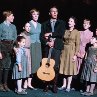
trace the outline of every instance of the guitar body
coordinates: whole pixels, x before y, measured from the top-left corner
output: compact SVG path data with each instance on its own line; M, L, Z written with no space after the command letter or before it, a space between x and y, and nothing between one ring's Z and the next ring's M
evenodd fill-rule
M54 79L55 75L54 68L53 69L55 62L53 59L50 59L49 63L47 63L48 58L43 58L42 60L42 64L40 68L38 69L37 74L38 78L45 81L50 81Z

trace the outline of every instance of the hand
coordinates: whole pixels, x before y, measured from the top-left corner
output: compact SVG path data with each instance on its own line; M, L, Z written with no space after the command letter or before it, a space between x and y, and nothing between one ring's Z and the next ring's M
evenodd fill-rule
M16 54L18 51L18 50L15 46L13 49Z
M75 62L77 58L77 56L73 56L72 61Z
M48 42L49 47L53 47L54 45L54 41L50 41L52 42Z
M47 33L43 36L48 37L50 35L52 35L52 33Z
M83 54L82 53L81 58L84 58L85 54Z
M84 58L84 55L86 54L78 52L77 56L81 58Z
M78 58L79 57L81 56L79 51L77 54Z
M0 59L4 58L2 57L2 53L0 51Z
M93 56L95 61L97 62L97 56L95 55Z
M46 33L44 36L47 40L49 36L53 34L51 33Z
M96 73L97 73L97 67L95 67L93 71Z
M20 65L18 65L18 71L21 72L22 70L22 66Z

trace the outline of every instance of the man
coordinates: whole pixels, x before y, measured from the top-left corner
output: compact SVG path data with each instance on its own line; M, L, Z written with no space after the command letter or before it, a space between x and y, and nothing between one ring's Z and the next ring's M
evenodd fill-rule
M11 66L11 60L12 52L13 44L16 39L17 35L17 33L15 25L11 24L12 21L13 23L14 18L13 13L10 11L4 11L3 14L4 19L5 19L3 23L0 24L0 91L10 91L10 90L7 85L8 74Z
M40 37L43 49L42 48L43 52L43 57L48 57L48 54L50 47L53 47L53 50L51 56L55 61L55 65L54 67L55 73L55 77L53 81L54 85L53 83L53 92L56 93L57 93L57 81L59 69L60 59L61 50L63 49L63 41L62 39L64 35L65 29L65 22L61 20L58 19L58 9L54 6L55 7L51 7L50 9L49 16L50 14L50 19L42 24L42 31L40 35ZM46 85L44 91L47 92L49 87L48 88L48 84L46 81L45 84Z

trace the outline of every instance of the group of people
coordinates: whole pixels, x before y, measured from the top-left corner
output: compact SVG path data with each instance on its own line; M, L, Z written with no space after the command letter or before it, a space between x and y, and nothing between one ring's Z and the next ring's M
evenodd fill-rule
M73 79L73 76L78 76L79 72L81 74L80 79L86 81L87 83L86 90L80 94L90 96L88 95L93 95L93 93L97 80L97 38L93 37L93 33L89 29L91 25L90 20L88 19L84 19L83 23L84 31L78 31L75 26L77 21L75 17L71 16L68 21L68 28L67 30L65 21L59 19L58 16L58 10L54 5L52 8L51 6L49 13L50 17L51 18L42 24L41 25L38 21L39 16L39 12L37 9L33 9L30 11L31 19L29 22L26 22L23 28L24 31L17 35L17 31L15 25L12 24L12 23L14 19L13 13L10 11L4 11L3 14L4 18L4 22L0 24L0 91L11 91L8 87L8 74L10 69L12 69L12 80L13 78L16 82L15 91L17 94L27 94L26 89L29 88L34 90L38 90L32 86L33 74L37 73L37 71L41 65L42 58L48 58L48 56L50 48L52 48L51 58L54 59L55 63L54 67L55 75L54 79L52 81L53 83L52 88L54 93L57 93L58 90L65 90L66 92L70 92L71 88L71 84ZM63 85L59 88L57 87L59 74L63 75ZM51 81L43 81L44 83L44 92L47 92L50 86Z

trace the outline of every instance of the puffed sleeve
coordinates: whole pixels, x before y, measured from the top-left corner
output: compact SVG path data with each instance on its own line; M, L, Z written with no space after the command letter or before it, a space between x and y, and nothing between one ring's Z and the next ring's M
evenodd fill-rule
M22 66L21 61L21 59L22 51L23 50L19 49L18 50L16 53L16 62L17 64L21 64Z

